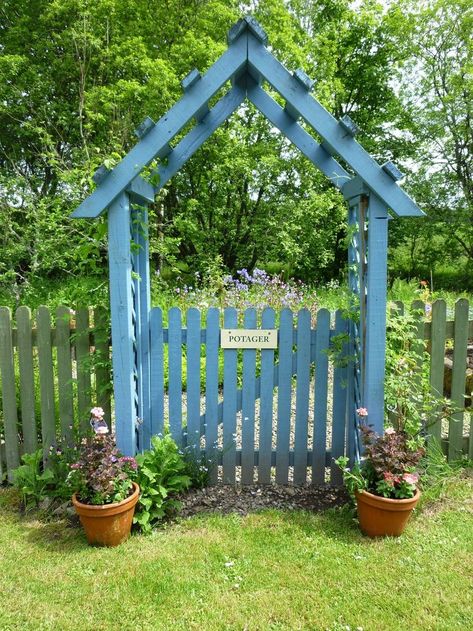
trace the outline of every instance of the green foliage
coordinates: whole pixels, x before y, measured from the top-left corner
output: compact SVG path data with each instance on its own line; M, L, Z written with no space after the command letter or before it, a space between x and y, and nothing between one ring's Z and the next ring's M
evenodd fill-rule
M225 49L225 32L241 16L241 2L217 0L190 1L98 0L93 3L80 0L5 0L2 5L0 78L0 126L2 130L0 219L3 227L0 260L0 285L18 305L30 289L42 292L43 283L75 277L90 278L100 288L106 266L106 221L71 221L68 214L93 187L91 175L101 163L112 167L134 144L133 130L147 114L157 121L180 96L179 80L192 68L207 69ZM242 106L167 185L151 211L150 240L153 266L164 274L204 273L218 259L226 273L257 266L315 283L341 278L345 264L346 213L342 197L328 185L325 179L249 105ZM268 33L273 51L290 68L301 67L316 80L315 95L336 117L349 113L361 128L360 141L377 156L410 159L417 145L405 136L417 133L393 81L412 55L413 28L403 14L404 2L399 0L387 7L365 0L355 6L346 0L325 3L295 0L259 0L250 7ZM104 305L107 290L97 289L97 302Z
M468 468L472 468L472 463L467 460L449 461L436 440L430 439L427 444L426 452L420 463L422 474L422 489L423 493L422 502L434 501L449 497L452 489L458 482L464 474L468 474Z
M387 331L385 397L385 405L386 413L390 421L396 428L407 432L412 436L418 436L421 432L425 435L432 424L443 419L451 419L454 411L451 401L437 393L432 392L429 379L429 356L426 350L424 341L418 338L418 325L424 317L423 313L407 311L403 314L395 311L389 315Z
M24 506L29 507L32 505L38 506L41 501L45 499L48 495L47 489L49 484L54 480L54 474L52 470L43 467L43 451L40 449L31 454L26 454L22 456L23 464L13 471L14 484L18 489L22 496Z
M191 483L191 479L187 473L186 463L175 442L169 434L163 437L153 436L151 449L146 451L142 454L137 455L138 471L136 480L140 486L141 492L134 518L134 522L143 533L149 533L155 524L180 507L180 502L175 498L176 494L188 488Z

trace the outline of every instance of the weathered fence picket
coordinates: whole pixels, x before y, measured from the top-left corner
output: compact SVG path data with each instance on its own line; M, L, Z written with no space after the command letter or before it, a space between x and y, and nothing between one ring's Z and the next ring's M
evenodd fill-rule
M79 310L79 332L81 341L78 349L77 320L71 316L71 309L59 306L55 312L55 321L53 325L50 310L45 307L39 307L33 318L29 308L22 306L17 309L14 323L8 308L0 307L0 377L1 381L0 430L0 481L6 472L11 481L11 471L18 465L21 454L34 451L40 446L47 450L50 446L62 444L71 445L86 425L89 409L85 409L86 401L89 407L93 398L104 409L106 422L111 423L110 380L110 368L109 364L110 344L106 311L98 309L90 313L94 318L94 327L84 326L89 319L89 309Z

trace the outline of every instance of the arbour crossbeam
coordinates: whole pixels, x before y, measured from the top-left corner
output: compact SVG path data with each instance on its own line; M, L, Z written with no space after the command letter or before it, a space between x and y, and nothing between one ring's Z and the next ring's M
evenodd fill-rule
M347 416L354 427L357 405L367 407L376 430L383 431L383 384L385 357L386 266L388 209L400 216L423 216L422 212L396 182L400 175L392 163L379 166L355 139L357 127L346 115L339 122L310 94L312 82L301 69L291 74L266 48L267 38L263 28L252 17L245 17L229 30L227 50L203 76L195 69L182 81L184 95L156 124L148 117L137 130L138 142L112 171L101 169L97 176L98 186L73 213L71 217L96 217L108 210L110 289L117 444L124 453L131 454L137 449L136 435L138 430L138 447L148 446L152 431L151 400L154 395L151 388L149 321L150 306L147 231L147 208L159 191L226 119L247 99L341 190L348 204L352 237L349 249L350 285L360 317L359 323L351 325L351 343L357 355L355 371L349 377ZM141 173L154 159L161 159L155 171L159 183L154 186L141 177ZM286 101L283 108L262 87L264 80ZM223 97L209 110L209 100L230 81L231 85ZM172 141L193 118L196 124L173 148ZM300 117L324 140L320 145L298 122ZM351 455L356 451L356 435L349 439ZM349 166L350 172L340 165L337 158Z

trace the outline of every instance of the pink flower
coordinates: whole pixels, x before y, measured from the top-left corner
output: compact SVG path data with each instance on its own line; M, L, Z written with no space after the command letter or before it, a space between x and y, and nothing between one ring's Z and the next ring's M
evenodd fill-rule
M70 465L70 468L74 470L76 470L80 468L80 464L78 463L74 463Z
M356 410L358 416L363 417L367 417L368 415L368 410L365 408L361 407Z
M412 485L416 485L419 479L419 475L416 473L404 473L402 477L403 481L407 482L407 483Z
M383 472L383 477L385 482L387 482L390 486L394 486L395 476L390 472Z
M95 429L95 433L98 435L105 435L109 433L109 430L107 426L105 425L104 425L96 428Z
M90 412L91 416L97 419L103 419L104 415L104 410L100 407L93 407Z
M396 433L396 430L394 428L390 427L389 427L385 429L385 434L388 435L392 435Z

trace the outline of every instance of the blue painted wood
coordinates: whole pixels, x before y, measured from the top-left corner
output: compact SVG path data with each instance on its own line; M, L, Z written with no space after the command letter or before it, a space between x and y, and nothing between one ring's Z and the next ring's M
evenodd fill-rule
M266 32L257 20L251 16L248 15L241 19L229 29L227 36L227 41L229 44L233 43L236 39L241 37L244 32L248 29L255 37L255 38L265 46L268 42L268 38Z
M136 238L139 249L137 259L139 269L138 292L138 297L140 304L140 354L139 358L142 383L141 388L142 399L140 406L140 413L143 424L143 448L148 450L152 433L151 424L150 381L150 350L149 327L149 317L151 306L150 283L149 250L148 219L148 208L143 206L140 210L140 223L136 226L137 230Z
M335 317L335 334L337 338L337 346L343 342L339 352L336 352L334 359L333 378L333 395L332 418L332 447L331 452L334 459L345 454L346 413L346 399L347 393L346 389L347 367L346 362L347 324L341 311L337 311ZM332 461L331 468L331 483L335 485L340 485L342 481L341 469Z
M261 376L260 380L261 384L260 405L259 450L258 475L258 482L261 484L270 484L271 480L272 425L273 415L274 381L274 350L270 349L263 349L261 352ZM264 308L262 315L262 329L274 329L275 325L275 311L271 308Z
M254 460L255 438L255 393L256 349L245 349L243 352L243 380L242 403L242 452L241 475L241 483L244 485L252 484L254 480ZM257 314L255 308L250 308L245 311L244 318L244 328L251 329L255 329L257 325Z
M101 214L111 203L130 183L156 156L174 136L176 136L195 115L204 104L208 102L225 83L246 64L247 52L246 36L238 38L207 72L196 85L190 88L183 96L132 149L113 170L96 190L72 213L72 217L95 217Z
M130 194L130 198L133 204L144 204L153 203L155 199L154 187L140 176L138 176L127 186L126 191Z
M218 308L211 308L207 311L206 334L206 365L205 426L206 456L211 466L209 474L210 480L210 484L215 485L218 480L218 469L215 463L218 449L218 425L219 421L218 414L218 380L219 358L220 313Z
M136 128L134 132L137 137L140 138L144 137L152 128L155 124L153 120L148 116L147 116L140 125Z
M327 415L328 381L328 356L327 351L329 347L330 331L330 312L326 309L320 309L317 314L317 327L315 367L314 420L313 445L312 484L323 485L325 482L325 467Z
M279 372L278 395L276 465L276 482L279 484L287 484L288 480L289 466L290 429L291 421L291 399L292 377L292 356L293 334L293 315L291 309L283 309L280 314L279 343L279 359L278 364Z
M149 305L143 305L140 296L140 290L141 274L140 265L143 261L140 257L140 234L141 212L132 203L131 208L131 217L130 234L132 243L131 247L132 269L132 277L131 281L132 285L133 303L132 321L134 332L134 367L136 378L136 393L137 415L138 421L136 430L138 443L137 447L140 452L145 448L144 435L144 426L143 422L144 414L143 405L146 395L144 388L143 372L146 372L146 367L142 362L142 315L145 319L146 325L145 332L147 337L149 334L149 326L147 322L148 312ZM149 445L149 423L147 437ZM146 314L142 312L146 310Z
M192 308L187 311L187 420L187 441L189 452L195 460L198 460L200 449L200 354L201 349L200 330L200 312L197 308Z
M151 435L163 435L164 429L164 354L163 331L163 323L162 310L159 308L153 308L150 312L150 393L151 415Z
M171 308L168 315L169 329L168 355L169 371L168 389L169 405L169 424L171 434L177 444L182 446L183 442L182 429L182 331L181 312L179 308Z
M198 124L178 143L169 156L166 164L160 164L156 170L152 172L152 177L158 177L158 183L154 188L155 193L159 192L165 185L182 167L212 134L239 106L245 98L245 91L240 85L235 85L212 109L205 119Z
M201 79L201 73L195 68L187 74L181 82L181 86L184 92L188 91L192 87Z
M231 349L224 349L224 374L223 397L223 482L226 484L235 484L235 460L236 448L235 437L236 433L237 397L237 350ZM224 311L224 324L225 328L237 328L237 311L233 308L226 308Z
M131 263L130 236L130 206L127 193L122 193L110 207L108 215L108 238L112 347L112 357L114 380L115 422L116 441L119 449L124 455L131 456L135 454L136 448L135 427L136 415L135 398L133 332L132 314Z
M374 194L369 197L368 215L369 219L368 242L367 301L366 320L365 365L363 399L364 406L368 409L370 423L376 432L382 433L384 426L384 385L386 338L386 297L387 275L388 221L388 215L386 207Z
M328 177L334 185L341 189L350 178L348 172L319 144L315 141L313 137L294 121L288 113L277 104L275 100L253 81L248 81L248 98L266 118L282 132L304 155Z
M294 450L295 454L294 473L294 484L299 485L306 483L307 469L307 451L309 400L310 370L310 345L311 319L310 312L306 309L301 309L298 314L297 325L297 371L296 394L295 435Z
M248 63L253 71L262 75L281 96L294 107L302 118L323 138L327 146L347 162L353 169L384 202L397 214L401 216L423 216L422 212L408 195L396 184L358 143L353 137L348 134L338 122L317 100L313 98L270 52L250 34L248 34Z

